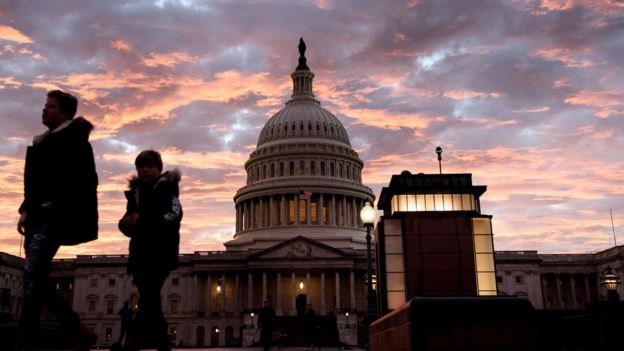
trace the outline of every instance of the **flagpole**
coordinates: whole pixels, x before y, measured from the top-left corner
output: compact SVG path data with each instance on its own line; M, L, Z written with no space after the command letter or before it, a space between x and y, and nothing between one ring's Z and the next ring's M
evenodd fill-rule
M612 212L612 210L611 208L609 209L610 213L611 221L612 225L612 229L614 242L614 245L617 246L616 235L615 236L614 224Z

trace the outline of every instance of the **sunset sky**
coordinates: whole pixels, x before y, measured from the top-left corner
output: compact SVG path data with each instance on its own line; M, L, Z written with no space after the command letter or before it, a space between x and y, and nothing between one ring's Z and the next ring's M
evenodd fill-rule
M315 93L323 107L335 114L347 128L352 145L365 163L363 181L377 196L393 175L403 171L437 173L438 167L434 148L443 146L443 172L473 173L473 183L489 186L482 200L482 212L493 215L496 250L538 250L544 253L597 251L614 245L609 210L613 212L618 243L624 244L624 1L575 0L443 1L319 1L59 1L1 0L0 9L0 251L18 255L20 238L15 228L21 199L25 149L35 135L44 132L40 114L48 90L59 88L75 94L80 100L78 113L96 125L92 138L99 178L100 240L60 251L59 258L81 254L126 254L128 241L115 227L125 208L123 192L134 170L133 161L139 151L152 147L162 152L166 168L179 167L183 173L181 197L185 213L180 251L223 250L222 242L232 238L235 223L233 195L245 182L244 162L255 147L262 125L287 102L291 92L290 74L296 66L298 37L306 39L308 65L315 74Z

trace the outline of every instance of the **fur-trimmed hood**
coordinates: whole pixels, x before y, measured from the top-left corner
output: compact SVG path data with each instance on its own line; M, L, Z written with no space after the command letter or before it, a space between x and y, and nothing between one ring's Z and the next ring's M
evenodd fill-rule
M77 117L62 124L62 125L51 131L49 130L41 134L34 137L33 142L33 146L38 144L51 134L63 132L63 133L71 136L76 138L80 140L88 140L90 133L94 128L93 124L83 117Z
M154 189L162 183L171 183L177 188L179 183L181 179L181 174L180 169L176 168L172 170L163 172L157 181L154 186ZM129 189L132 190L138 189L141 183L138 176L134 175L129 180Z

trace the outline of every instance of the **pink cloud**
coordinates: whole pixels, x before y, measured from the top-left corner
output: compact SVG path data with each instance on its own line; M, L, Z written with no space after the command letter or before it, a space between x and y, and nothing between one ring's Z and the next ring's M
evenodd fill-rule
M0 40L4 40L11 41L21 44L28 44L33 43L33 39L25 35L18 30L12 27L4 25L0 25Z

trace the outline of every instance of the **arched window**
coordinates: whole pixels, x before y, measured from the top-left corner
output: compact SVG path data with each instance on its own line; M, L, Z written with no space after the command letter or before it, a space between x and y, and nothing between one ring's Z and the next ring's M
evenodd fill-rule
M330 176L335 176L335 171L334 164L332 161L330 164Z
M325 162L323 161L321 161L320 166L320 174L321 176L325 176Z
M310 173L311 175L315 175L316 171L315 166L315 161L311 161L310 164Z
M270 177L272 178L275 177L275 164L273 163L271 163Z
M342 178L343 178L343 166L342 162L339 166L339 177Z
M284 176L285 174L284 166L284 162L280 162L279 165L279 174L280 176Z
M290 161L289 164L289 174L290 176L294 176L294 161Z
M302 159L299 163L299 175L304 175L305 173L305 163Z

